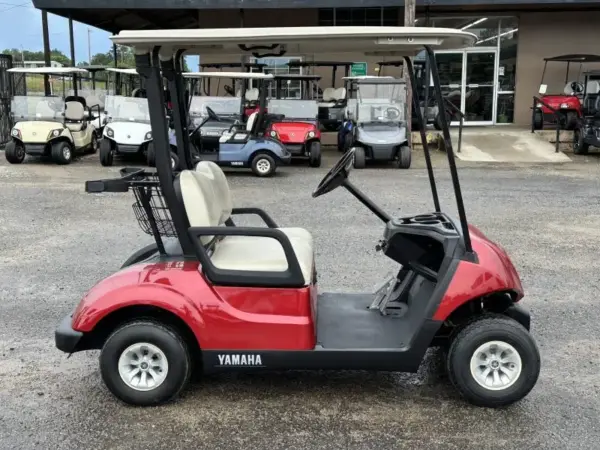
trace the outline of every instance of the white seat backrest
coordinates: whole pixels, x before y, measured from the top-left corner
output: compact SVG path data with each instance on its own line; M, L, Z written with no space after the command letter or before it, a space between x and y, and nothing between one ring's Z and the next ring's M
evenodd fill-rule
M228 182L222 169L215 163L211 161L200 161L196 166L195 170L197 174L201 174L211 180L213 180L214 193L218 202L222 207L222 212L220 220L220 223L224 223L231 217L233 206L232 198Z
M195 227L215 227L221 225L220 219L222 214L222 208L218 201L213 188L213 182L202 174L189 170L183 170L179 176L179 184L184 205L190 226ZM203 245L207 245L213 240L214 236L204 236L200 238Z
M334 100L337 101L342 101L346 99L346 95L347 93L346 88L342 87L341 88L335 89L334 96Z
M248 101L257 101L259 97L259 90L256 88L251 88L246 91L245 99Z
M65 107L66 107L65 114L65 119L72 121L80 121L84 119L85 115L85 109L83 105L79 102L75 101L69 101L71 102L66 102Z
M335 101L335 95L336 89L332 87L328 87L323 90L322 98L323 102L326 102Z
M236 96L237 97L241 97L241 89L238 89L235 94Z
M590 80L592 81L588 81L586 89L587 94L599 94L600 92L600 82L596 80Z
M246 131L251 132L258 115L258 112L254 112L248 117L246 125Z

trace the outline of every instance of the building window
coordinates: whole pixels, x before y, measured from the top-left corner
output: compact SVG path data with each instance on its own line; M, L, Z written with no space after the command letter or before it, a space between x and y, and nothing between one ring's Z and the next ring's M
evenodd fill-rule
M321 8L318 12L318 22L319 26L398 26L400 10L398 7L375 7L371 8Z

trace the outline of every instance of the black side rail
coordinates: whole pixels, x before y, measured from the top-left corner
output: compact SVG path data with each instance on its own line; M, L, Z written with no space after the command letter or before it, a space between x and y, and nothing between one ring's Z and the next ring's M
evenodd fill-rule
M195 247L197 256L208 279L216 285L229 286L270 287L283 287L296 288L304 286L305 282L299 262L287 235L280 230L271 228L247 227L192 227L188 229L188 233ZM207 250L200 241L201 236L246 236L265 237L275 239L282 245L288 266L287 270L279 272L230 270L217 268L212 262Z
M556 133L555 152L558 153L560 144L560 126L561 116L557 110L549 105L537 96L533 96L532 116L531 127L531 133L535 132L534 122L535 124L535 115L536 109L538 109L537 105L540 104L544 106L551 111L555 119L556 127ZM541 129L543 130L544 126L543 113L542 114L542 120Z
M138 180L141 184L144 177L149 174L149 173L139 168L124 168L120 170L121 177L122 178L85 181L85 189L86 193L92 193L113 192L120 193L127 192L132 184Z
M457 148L457 152L461 152L462 133L463 129L464 122L465 116L463 112L455 105L446 98L444 98L444 110L450 110L452 116L457 115L460 117L459 131Z
M269 216L267 212L259 208L253 207L243 207L239 208L233 208L231 215L256 215L260 217L269 228L278 228L278 226L274 220ZM226 221L226 226L236 226L233 220L231 218Z

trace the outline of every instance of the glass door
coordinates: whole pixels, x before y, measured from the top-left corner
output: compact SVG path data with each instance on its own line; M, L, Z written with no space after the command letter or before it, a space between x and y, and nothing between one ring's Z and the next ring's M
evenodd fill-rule
M448 99L453 104L462 111L463 85L463 80L464 52L441 52L436 54L436 58L440 79L440 84L442 95Z
M465 123L475 125L482 125L493 124L496 119L496 90L495 81L497 80L496 71L497 50L466 50L465 53L463 73L464 75L462 96L463 100L462 110L465 115Z

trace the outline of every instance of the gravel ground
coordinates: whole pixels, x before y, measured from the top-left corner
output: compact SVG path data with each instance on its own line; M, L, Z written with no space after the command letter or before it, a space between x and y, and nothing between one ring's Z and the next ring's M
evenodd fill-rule
M122 405L111 396L101 382L95 352L77 354L68 359L54 348L53 331L59 319L72 310L87 289L118 268L123 259L151 239L141 234L131 212L129 194L85 195L82 181L117 176L118 168L105 169L92 155L66 168L34 160L19 166L10 166L0 157L0 265L0 448L80 449L243 448L261 449L361 448L496 449L585 449L598 448L600 407L598 361L600 356L597 258L600 235L600 213L598 209L600 158L593 156L563 165L459 164L469 220L506 248L521 274L526 293L524 303L533 313L533 331L542 353L542 371L537 386L523 402L503 410L487 410L469 406L459 399L440 368L439 355L431 353L417 375L354 372L218 375L191 386L177 402L158 408L133 408ZM275 179L261 180L244 173L232 173L229 178L237 206L261 205L282 224L310 228L315 238L321 290L369 291L392 266L373 250L383 224L342 189L315 200L309 194L337 157L335 153L328 155L321 170L302 166L283 168ZM352 172L353 181L385 209L396 214L420 213L432 209L427 178L420 155L416 155L412 171L379 168ZM442 203L453 213L454 201L442 154L436 158Z

